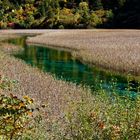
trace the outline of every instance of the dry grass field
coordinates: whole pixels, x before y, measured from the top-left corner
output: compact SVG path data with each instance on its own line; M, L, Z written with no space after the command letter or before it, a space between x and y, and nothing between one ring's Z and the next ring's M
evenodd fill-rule
M0 75L2 75L9 78L10 79L14 79L18 81L19 82L19 86L17 90L16 89L16 94L21 96L26 95L30 96L31 97L35 100L35 102L39 104L39 105L44 104L48 106L50 106L51 114L57 118L59 114L60 116L63 108L64 109L67 105L70 100L73 101L79 99L80 99L81 94L85 92L82 88L78 87L73 84L69 83L66 83L62 81L55 80L55 78L48 74L46 74L35 68L33 68L27 65L22 61L16 59L0 51ZM67 97L68 95L68 99Z
M33 68L27 65L22 61L15 58L9 55L7 55L11 52L16 51L18 50L18 46L6 43L0 43L0 76L5 77L9 78L7 79L12 79L18 82L17 88L13 87L10 91L1 91L1 88L0 91L0 95L3 94L7 94L12 93L21 98L22 97L26 95L30 97L34 100L36 107L39 108L42 106L46 106L41 113L45 122L46 123L42 126L47 128L44 130L46 134L46 129L48 129L48 125L53 123L54 122L60 121L61 125L61 127L66 123L62 123L63 122L64 112L69 109L69 105L73 102L80 102L81 98L88 95L88 90L85 89L85 90L81 87L79 87L74 84L56 80L52 75L46 74L35 68ZM12 35L5 33L7 34L2 34L0 35L1 41L6 39L18 37L15 35L10 34ZM50 133L50 138L51 136L51 131ZM44 135L43 131L42 134Z
M46 74L35 68L33 68L25 64L24 62L6 54L0 51L0 75L16 81L16 86L11 87L11 90L7 92L7 90L1 92L0 88L0 94L4 94L9 95L9 93L12 93L20 98L24 96L28 96L32 98L36 107L42 110L39 112L42 117L42 122L36 124L37 130L31 133L31 139L40 140L46 140L44 139L53 140L60 140L64 138L69 139L73 139L77 137L76 139L82 139L84 138L90 140L90 136L91 137L96 140L97 138L102 139L120 140L128 137L131 139L136 139L140 137L139 133L139 129L140 124L139 119L139 100L134 103L135 104L134 108L128 108L134 104L129 100L125 99L122 105L122 101L117 98L113 100L113 106L111 100L106 96L104 91L97 91L99 96L92 95L90 90L84 89L75 85L74 84L56 80L55 78L48 74ZM7 45L6 50L11 46ZM43 107L43 111L41 108L43 105L45 108Z
M113 96L115 100L113 100L107 96L105 90L95 91L98 95L92 94L90 90L77 86L74 84L55 79L54 77L37 69L27 65L24 61L17 59L7 54L12 50L17 50L18 47L10 44L0 43L0 75L16 81L17 85L9 91L1 91L0 87L0 94L6 94L13 93L19 97L27 95L33 99L37 108L46 107L40 112L43 117L43 123L39 128L37 124L37 131L31 133L32 139L39 140L43 140L47 139L51 140L72 139L103 139L120 140L128 138L133 139L140 139L139 130L140 126L139 111L140 113L139 104L139 97L134 103L126 99L122 101L118 96ZM29 37L27 42L33 43L48 44L54 46L60 46L74 50L73 55L93 64L97 64L103 67L119 70L127 71L133 68L135 72L134 74L139 74L139 64L140 60L139 51L139 31L119 31L115 32L99 31L85 30L73 30L69 31L61 30L43 30L43 34L39 31L34 31L28 30L24 31L20 30L15 31L11 30L7 30L3 31L0 31L0 36L1 40L17 36L12 33L24 34L22 33L42 34L35 37ZM118 40L115 46L114 39ZM119 45L119 41L123 41ZM109 66L113 64L113 67Z
M12 51L8 49L11 47L13 52L16 46L5 44L1 44L0 48L6 48L0 50L0 76L7 77L8 79L12 79L18 82L17 86L12 88L11 91L1 91L1 88L0 91L0 95L3 94L9 95L9 93L12 93L20 98L24 97L22 96L27 96L31 97L34 101L36 107L41 109L41 105L46 107L42 109L44 110L40 112L43 118L43 123L44 121L43 128L44 128L41 133L44 135L46 132L50 123L51 125L55 122L59 121L60 125L60 129L63 125L65 125L63 118L65 114L64 114L66 110L69 110L69 105L73 102L80 102L83 97L88 95L88 91L71 83L67 83L63 81L59 81L57 80L52 76L48 74L46 74L35 68L33 68L27 65L22 61L18 60L17 59L13 57L8 55L7 52ZM51 137L51 130L50 132L50 136L47 137ZM48 135L44 136L45 137Z
M38 34L37 36L33 37L29 37L27 40L28 43L41 44L53 46L60 48L65 48L69 49L73 51L73 55L82 61L84 61L90 64L100 66L106 69L113 70L128 74L129 73L139 76L140 74L140 31L138 30L13 30L1 30L0 34L6 34L10 35L15 34Z
M52 31L49 31L41 35L35 36L37 37L32 37L28 38L27 42L30 43L35 43L46 44L48 45L71 49L75 52L72 53L82 61L85 61L91 64L96 64L94 65L100 66L104 68L121 72L131 73L135 75L140 75L140 31L136 30L56 30Z

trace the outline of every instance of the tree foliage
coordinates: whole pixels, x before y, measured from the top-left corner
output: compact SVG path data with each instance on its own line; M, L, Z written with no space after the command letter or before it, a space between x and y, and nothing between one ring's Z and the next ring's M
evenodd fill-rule
M63 26L63 28L82 28L109 27L136 28L140 28L140 4L139 0L83 0L0 0L0 28L58 28Z

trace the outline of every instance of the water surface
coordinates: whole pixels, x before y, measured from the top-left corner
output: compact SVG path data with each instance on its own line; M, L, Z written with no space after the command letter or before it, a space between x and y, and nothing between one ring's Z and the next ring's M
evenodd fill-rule
M44 71L53 75L58 79L59 79L76 83L84 86L88 86L93 90L99 90L102 88L105 90L109 91L110 93L114 91L115 89L120 94L129 94L133 97L138 91L137 92L138 83L135 81L130 81L128 85L128 83L127 78L121 75L106 72L103 70L99 68L95 67L91 67L87 65L82 63L73 57L70 52L62 50L54 49L46 46L44 47L40 45L27 45L25 42L25 37L18 39L13 39L8 42L12 43L17 44L21 46L21 51L18 51L20 52L14 56L23 60L28 64L29 64L34 67L37 67ZM130 91L127 91L129 87Z

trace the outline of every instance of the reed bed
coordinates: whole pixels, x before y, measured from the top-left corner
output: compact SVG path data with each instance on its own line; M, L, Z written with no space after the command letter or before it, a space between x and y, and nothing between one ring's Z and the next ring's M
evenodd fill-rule
M30 43L35 43L45 44L53 46L55 46L63 48L67 48L73 50L74 52L75 57L76 57L82 61L86 61L88 63L95 65L100 66L107 69L118 71L124 73L129 73L138 76L140 75L140 31L136 30L84 30L55 30L51 32L49 31L40 35L33 37L28 38L27 42Z
M91 140L91 139L96 140L101 139L99 140L108 139L112 140L135 139L140 139L140 117L140 102L139 98L133 101L125 96L122 100L119 96L118 98L115 88L112 87L112 96L108 97L104 90L95 91L96 94L91 94L90 90L84 88L71 83L69 83L55 79L52 75L41 72L39 69L30 67L23 61L15 58L7 54L9 52L17 49L17 46L2 43L0 46L0 75L7 77L10 79L15 80L16 86L11 89L11 91L3 91L7 94L14 93L18 96L23 96L27 95L33 99L36 105L36 108L40 109L43 105L43 110L40 112L43 118L43 124L37 126L38 130L31 134L30 133L31 139L40 140L46 140L44 139L52 140L71 139L80 140L84 139ZM43 34L39 36L47 36L47 34ZM56 34L61 34L58 30ZM64 30L60 32L65 32ZM85 51L88 54L87 50Z
M4 91L3 94L7 94L13 93L19 97L27 96L31 97L34 101L36 108L41 109L40 114L42 117L41 122L35 124L36 128L30 135L30 139L40 140L44 140L46 139L50 140L73 139L77 140L81 139L94 140L101 139L120 140L128 138L129 139L139 139L140 137L139 133L140 123L140 114L139 116L140 111L139 104L140 106L139 98L134 101L132 101L127 97L123 99L117 96L117 93L114 87L112 94L109 98L104 90L94 92L97 94L92 95L90 90L79 87L71 83L56 80L52 75L46 74L35 68L33 68L25 64L24 62L6 54L0 51L0 75L7 77L14 80L17 86L13 86L10 91ZM26 137L29 135L25 133L22 137ZM43 107L43 110L40 108Z
M6 35L13 37L13 34L16 35L16 34L21 35L25 34L26 35L38 35L34 37L29 37L27 40L28 43L41 44L54 46L60 48L64 48L69 49L73 51L73 55L82 61L86 61L85 62L90 64L95 65L102 67L106 69L117 71L128 74L132 74L136 76L140 76L140 43L140 31L138 30L13 30L1 30L0 33L0 39L5 38Z
M65 107L68 102L68 100L66 100L67 95L69 98L69 100L73 100L78 99L80 98L80 94L84 93L83 89L74 85L75 84L68 83L64 83L66 82L56 80L54 77L48 74L46 74L35 68L31 68L31 67L26 65L23 61L18 60L13 57L6 55L1 52L0 53L0 69L1 75L5 75L3 76L8 77L11 79L15 79L19 83L19 87L17 91L16 92L17 95L23 95L27 94L38 102L42 104L46 104L51 106L51 111L56 114L55 115L57 118L57 116L61 111L62 113L62 107L66 108Z

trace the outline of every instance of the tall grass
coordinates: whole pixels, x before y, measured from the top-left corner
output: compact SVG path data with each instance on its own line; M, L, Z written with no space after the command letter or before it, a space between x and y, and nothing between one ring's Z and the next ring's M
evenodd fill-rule
M131 99L126 97L123 98L116 95L117 96L108 97L106 93L104 91L100 91L100 94L96 95L97 96L92 97L88 95L84 96L82 100L78 102L74 102L70 105L68 110L65 111L65 117L66 124L65 128L62 129L56 134L59 135L59 139L70 140L123 140L136 140L140 139L140 98L138 97L134 100Z
M36 115L36 117L30 117L27 115L33 115L32 108L26 106L34 101L30 98L24 95L24 100L18 98L12 94L8 96L2 95L0 97L0 109L3 113L3 116L1 113L0 118L1 118L0 123L5 125L5 127L0 126L0 136L3 140L7 139L12 140L12 139L33 140L31 139L40 140L51 139L58 140L90 140L136 140L140 139L140 99L138 95L137 98L133 99L129 97L123 96L125 97L119 96L115 93L111 96L107 95L106 91L100 90L94 96L90 94L90 91L86 91L88 92L83 94L81 100L75 101L71 101L63 113L62 120L51 121L50 125L47 121L42 120L41 115ZM0 89L5 90L10 90L11 86L10 86L13 82L8 81L8 79L1 79ZM8 113L4 113L4 109ZM49 128L45 127L46 124Z
M131 73L139 77L140 73L140 69L139 65L140 59L139 51L140 47L140 32L137 30L84 30L60 30L58 31L47 31L44 34L33 37L28 38L27 42L32 43L36 43L45 44L49 45L56 46L59 48L66 48L76 52L75 54L77 58L89 63L92 64L108 69L113 69L111 70L122 72Z
M12 86L14 82L8 82L8 80L4 80L7 82L1 83L0 92L7 94L12 91L16 92L15 94L22 96L26 94L34 98L35 102L40 110L43 102L47 107L43 108L43 111L39 112L42 115L35 118L35 121L31 121L32 127L32 131L30 131L26 128L24 129L26 133L22 133L19 139L26 140L47 140L45 139L52 140L140 140L140 97L135 98L131 98L126 96L118 96L118 94L114 87L115 87L115 83L113 83L112 90L110 93L106 93L103 89L97 91L92 95L90 90L84 89L73 84L60 81L57 80L48 74L45 74L37 69L29 67L25 63L5 54L0 51L0 70L1 75L5 75L19 82L16 88ZM128 93L131 89L131 87L128 87Z
M41 122L42 122L42 117L39 111L35 108L35 104L33 103L33 99L27 96L20 97L13 93L12 94L13 87L14 89L17 84L15 80L11 80L7 78L2 75L0 75L0 140L45 140L46 138L45 132L42 128L44 127ZM40 134L40 129L42 129L41 133Z

